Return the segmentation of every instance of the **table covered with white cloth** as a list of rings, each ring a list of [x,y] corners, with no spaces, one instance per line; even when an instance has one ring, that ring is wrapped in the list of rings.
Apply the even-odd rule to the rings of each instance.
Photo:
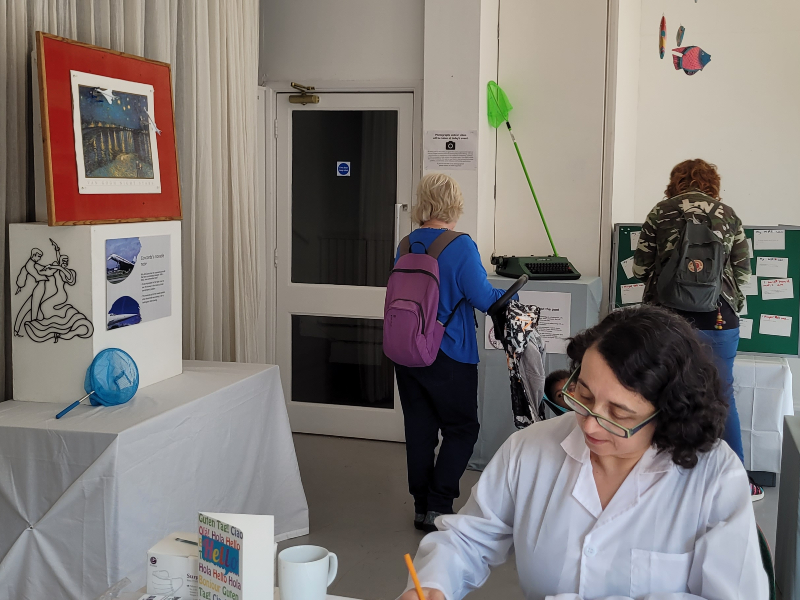
[[[58,421],[53,417],[64,405],[9,401],[0,405],[0,600],[65,598],[83,600],[94,598],[125,576],[144,584],[147,550],[171,531],[196,530],[198,511],[275,515],[276,540],[307,534],[308,510],[295,453],[278,370],[275,366],[187,361],[183,374],[141,389],[130,403],[115,407],[80,406]]]
[[[774,473],[780,472],[784,416],[794,414],[792,394],[792,376],[787,360],[783,357],[741,354],[734,360],[734,395],[740,420],[745,466],[748,471]]]

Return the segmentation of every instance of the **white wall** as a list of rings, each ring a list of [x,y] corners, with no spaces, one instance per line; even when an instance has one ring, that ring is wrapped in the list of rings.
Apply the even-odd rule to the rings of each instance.
[[[340,81],[421,80],[423,76],[423,38],[424,0],[261,0],[261,31],[259,81],[294,81],[309,85],[316,85],[323,81]]]
[[[642,2],[636,176],[636,220],[643,220],[651,207],[662,197],[671,167],[682,160],[699,156],[718,165],[722,177],[722,199],[731,205],[747,225],[800,224],[800,167],[800,59],[794,31],[800,18],[800,2],[783,0],[700,0],[661,0]],[[670,55],[680,23],[687,29],[682,45],[697,45],[711,55],[711,61],[702,72],[690,77],[674,69]],[[667,18],[667,56],[659,60],[657,34],[662,12]]]
[[[633,222],[636,217],[635,208],[635,194],[637,147],[637,133],[639,98],[639,71],[641,32],[641,0],[619,0],[618,7],[616,67],[616,84],[614,118],[613,181],[613,195],[611,211],[612,223]]]
[[[599,271],[600,224],[602,183],[607,14],[607,2],[578,0],[500,0],[499,82],[514,106],[510,120],[559,253],[568,257],[583,275],[597,275]],[[552,253],[508,132],[504,126],[498,131],[497,152],[497,253],[523,255]]]

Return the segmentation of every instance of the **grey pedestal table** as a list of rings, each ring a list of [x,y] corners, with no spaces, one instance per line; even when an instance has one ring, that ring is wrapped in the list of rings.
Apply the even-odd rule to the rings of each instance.
[[[481,314],[477,333],[480,359],[479,372],[478,406],[481,431],[469,464],[469,469],[482,470],[505,440],[515,431],[511,407],[509,375],[504,351],[485,349],[485,320]],[[522,290],[567,293],[571,294],[570,335],[574,335],[598,322],[603,288],[599,277],[582,277],[573,281],[529,281]],[[549,354],[546,359],[546,372],[568,367],[566,355]],[[493,286],[507,289],[515,280],[491,275],[489,279]]]
[[[800,514],[800,416],[786,416],[784,426],[779,496],[775,556],[776,582],[784,600],[800,600],[800,555],[797,550],[800,545],[800,522],[798,518]]]

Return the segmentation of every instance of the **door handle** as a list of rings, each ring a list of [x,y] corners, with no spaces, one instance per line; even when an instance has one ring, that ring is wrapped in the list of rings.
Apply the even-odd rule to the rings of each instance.
[[[394,228],[395,226],[394,244],[395,248],[399,245],[400,237],[400,212],[408,212],[408,204],[395,203],[395,219]]]

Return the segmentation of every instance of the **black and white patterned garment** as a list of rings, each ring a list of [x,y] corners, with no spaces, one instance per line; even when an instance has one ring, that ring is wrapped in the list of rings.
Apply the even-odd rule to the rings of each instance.
[[[534,305],[528,305],[512,300],[506,308],[505,337],[505,346],[510,377],[512,408],[516,429],[523,429],[533,423],[544,419],[542,400],[544,395],[545,369],[544,365],[545,345],[537,328],[540,316],[540,308]]]

